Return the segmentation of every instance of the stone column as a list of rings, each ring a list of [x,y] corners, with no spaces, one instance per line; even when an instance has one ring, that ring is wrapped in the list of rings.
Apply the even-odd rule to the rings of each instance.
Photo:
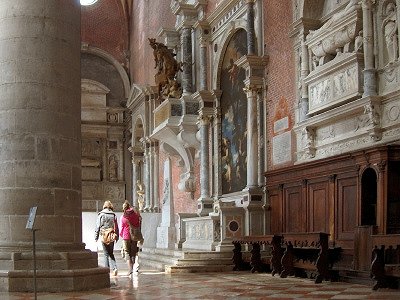
[[[309,102],[308,87],[305,83],[304,80],[308,75],[310,71],[309,68],[309,55],[307,47],[305,43],[305,39],[304,32],[302,32],[300,36],[301,40],[301,62],[300,69],[301,67],[300,73],[301,79],[300,77],[301,83],[301,95],[299,111],[299,122],[301,122],[307,119],[308,118]]]
[[[81,154],[81,111],[80,96],[81,90],[80,67],[80,7],[78,1],[25,0],[3,0],[0,7],[0,59],[1,63],[0,88],[0,246],[1,291],[33,291],[32,266],[32,231],[25,229],[30,208],[38,207],[35,221],[37,258],[40,262],[37,266],[37,291],[72,291],[102,288],[110,286],[108,269],[97,267],[97,254],[86,250],[82,241]]]
[[[250,85],[246,85],[245,90],[247,96],[247,100],[248,105],[247,110],[247,188],[249,190],[258,186],[258,137],[257,114],[257,103],[259,88]]]
[[[365,66],[364,73],[364,92],[363,97],[373,96],[377,95],[377,91],[376,72],[374,61],[374,44],[373,31],[372,8],[372,0],[362,0],[363,22],[363,34],[364,62]]]
[[[156,143],[153,148],[154,153],[153,154],[153,163],[154,167],[153,176],[153,210],[154,212],[158,212],[160,211],[159,202],[159,176],[160,178],[159,169],[159,148],[158,143]]]
[[[222,185],[221,178],[222,170],[221,163],[219,159],[220,155],[221,143],[220,132],[221,134],[221,115],[220,102],[220,98],[223,92],[219,90],[212,93],[215,99],[215,105],[213,115],[213,132],[214,134],[212,138],[213,140],[213,170],[214,171],[213,175],[214,179],[213,196],[216,197],[222,193]]]
[[[150,164],[149,159],[150,161],[149,154],[149,148],[147,144],[145,144],[144,163],[144,179],[145,199],[145,203],[144,210],[145,212],[149,212],[151,211],[150,194],[150,179],[151,181],[150,173],[149,168],[150,170]]]
[[[200,118],[200,144],[201,142],[200,151],[200,159],[201,161],[200,172],[201,198],[210,198],[209,189],[209,137],[208,132],[209,134],[210,117],[208,116],[200,115],[199,120]]]
[[[154,204],[153,200],[154,184],[155,184],[154,179],[154,156],[153,158],[154,151],[152,142],[149,142],[148,157],[149,168],[148,169],[148,173],[149,181],[148,179],[149,193],[149,211],[153,212]]]
[[[200,59],[199,57],[200,63],[200,67],[199,65],[200,71],[199,88],[201,91],[206,90],[208,89],[207,80],[207,43],[203,41],[201,41],[200,44],[200,49],[199,53]]]
[[[192,94],[192,35],[191,37],[192,30],[191,26],[186,26],[181,29],[182,58],[184,64],[183,66],[182,79],[182,83],[183,93],[188,94]]]
[[[265,136],[264,127],[265,119],[263,113],[264,109],[262,108],[264,107],[263,102],[263,97],[261,91],[257,94],[257,117],[258,139],[258,186],[261,186],[260,187],[265,185],[265,178],[263,174],[264,170],[264,142]]]
[[[256,54],[256,47],[255,34],[254,17],[255,19],[254,2],[256,0],[246,0],[247,6],[247,26],[246,31],[247,29],[247,49],[248,55],[252,55]]]
[[[132,203],[135,207],[139,207],[137,191],[137,180],[141,177],[137,175],[139,171],[138,168],[138,161],[133,155],[132,162]]]

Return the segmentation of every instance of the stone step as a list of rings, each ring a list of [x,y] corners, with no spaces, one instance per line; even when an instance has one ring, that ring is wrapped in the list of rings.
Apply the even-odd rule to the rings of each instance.
[[[201,252],[195,251],[191,252],[185,251],[183,255],[183,258],[186,259],[214,259],[227,258],[231,259],[233,255],[233,252],[209,252],[205,252],[207,251]]]
[[[220,265],[228,265],[233,267],[233,264],[231,258],[220,258],[218,259],[180,259],[178,260],[176,265],[179,266],[193,265],[194,266],[201,266]]]
[[[168,273],[194,273],[215,272],[227,272],[232,271],[233,267],[233,265],[221,265],[215,264],[213,265],[197,265],[199,266],[194,265],[180,266],[182,265],[176,266],[178,265],[170,266],[165,266],[165,272]]]

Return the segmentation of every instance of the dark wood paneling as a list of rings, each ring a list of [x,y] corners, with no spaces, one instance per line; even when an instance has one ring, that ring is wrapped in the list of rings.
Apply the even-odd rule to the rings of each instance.
[[[349,240],[353,239],[354,235],[354,231],[357,224],[357,215],[356,211],[357,203],[357,178],[353,176],[354,177],[342,178],[337,178],[337,193],[338,197],[337,202],[338,211],[337,220],[337,238],[340,240]]]
[[[284,189],[285,207],[285,232],[302,232],[306,231],[306,218],[305,203],[302,199],[302,186],[293,186],[295,187],[286,188]]]
[[[308,188],[308,202],[307,200],[308,222],[307,227],[309,232],[329,232],[329,184],[328,179],[327,181],[315,183],[309,183]]]
[[[273,192],[269,192],[269,199],[271,207],[271,232],[278,233],[282,232],[283,231],[282,224],[283,224],[282,219],[283,216],[282,211],[282,202],[279,197],[278,191],[277,190]]]

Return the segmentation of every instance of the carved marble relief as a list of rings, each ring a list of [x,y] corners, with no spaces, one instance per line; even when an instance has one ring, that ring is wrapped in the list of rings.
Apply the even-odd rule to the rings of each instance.
[[[359,98],[362,93],[362,78],[363,60],[362,55],[356,53],[352,53],[347,55],[344,55],[339,59],[330,62],[322,67],[318,70],[311,73],[304,80],[308,86],[309,96],[309,114],[315,114],[345,103],[350,101],[355,98]]]

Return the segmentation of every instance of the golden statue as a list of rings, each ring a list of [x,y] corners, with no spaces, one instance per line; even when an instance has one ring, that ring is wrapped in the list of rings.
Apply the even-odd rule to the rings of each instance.
[[[182,92],[176,78],[178,71],[182,71],[182,63],[180,62],[178,63],[175,58],[175,54],[163,44],[158,42],[153,38],[149,38],[150,45],[153,49],[153,54],[155,62],[155,69],[157,69],[157,72],[155,76],[155,81],[158,88],[159,95],[166,98],[170,97],[179,98],[182,94]]]

